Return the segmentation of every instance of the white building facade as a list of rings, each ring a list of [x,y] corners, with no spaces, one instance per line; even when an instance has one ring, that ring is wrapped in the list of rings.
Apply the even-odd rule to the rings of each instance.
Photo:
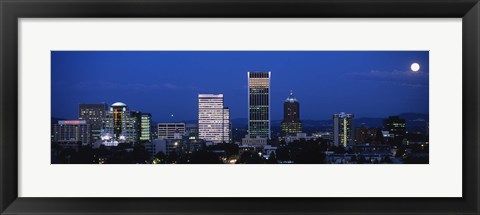
[[[199,139],[201,139],[215,143],[230,142],[231,140],[230,136],[231,131],[230,126],[230,118],[229,109],[224,106],[224,98],[223,94],[198,94],[198,131]]]

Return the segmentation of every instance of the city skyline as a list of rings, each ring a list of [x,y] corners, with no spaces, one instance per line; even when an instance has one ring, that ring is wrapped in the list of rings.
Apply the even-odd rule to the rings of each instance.
[[[240,57],[248,64],[258,63],[259,58],[271,63],[270,69],[262,70],[272,72],[271,88],[271,120],[280,120],[283,114],[283,102],[291,89],[302,102],[302,119],[323,120],[331,118],[331,114],[342,112],[350,112],[361,117],[382,117],[407,112],[428,113],[428,51],[402,52],[350,52],[273,52],[254,51],[236,52],[182,52],[61,52],[52,52],[52,117],[65,118],[75,118],[78,105],[82,103],[98,103],[105,102],[109,104],[119,101],[127,103],[134,110],[141,110],[152,114],[152,122],[195,120],[197,111],[196,98],[200,93],[225,94],[225,105],[230,108],[231,119],[247,118],[247,91],[245,75],[248,71],[261,71],[253,68],[242,72],[238,66],[236,71],[222,73],[213,60],[221,61],[217,64],[225,65],[224,59],[230,59],[229,64],[243,64],[231,62],[233,57]],[[325,64],[325,68],[331,68],[331,72],[320,72],[312,68],[307,69],[305,65],[299,67],[300,72],[288,72],[293,66],[303,64],[311,65]],[[172,69],[186,67],[179,63],[193,61],[194,66],[203,65],[193,72],[187,73],[178,70]],[[342,64],[333,65],[325,62],[337,62],[342,58],[358,69],[353,72]],[[305,81],[310,84],[297,84],[307,76],[323,76],[326,80]],[[210,66],[215,72],[201,74],[203,79],[192,82],[192,78],[199,78],[195,71],[207,70]],[[157,69],[169,67],[171,72],[162,72],[152,68],[155,62],[164,66]],[[420,71],[414,71],[409,67],[417,62],[420,66]],[[365,62],[378,61],[370,69],[366,69]],[[195,82],[199,86],[218,87],[210,90],[194,86]],[[124,69],[118,66],[110,67],[115,64],[126,64]],[[137,68],[136,72],[128,73],[132,68]],[[165,76],[165,79],[154,79],[158,76]],[[358,84],[362,86],[361,90],[356,90]],[[143,98],[131,98],[143,94]],[[198,56],[202,56],[203,61],[199,62]],[[312,58],[319,62],[312,64]],[[193,77],[181,75],[190,73]],[[267,68],[264,63],[259,68]],[[234,78],[242,73],[242,78]],[[139,83],[138,78],[142,78],[143,83]],[[384,66],[389,63],[395,66]],[[89,77],[93,71],[95,76]],[[171,80],[176,78],[178,83]],[[232,75],[231,79],[225,78]]]

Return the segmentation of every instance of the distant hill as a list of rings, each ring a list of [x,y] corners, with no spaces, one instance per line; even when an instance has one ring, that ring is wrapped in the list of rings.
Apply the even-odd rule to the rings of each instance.
[[[58,124],[58,121],[65,120],[67,120],[63,118],[51,117],[51,124]]]
[[[396,116],[406,120],[407,128],[408,131],[426,131],[427,127],[427,123],[429,120],[429,115],[420,113],[402,113]],[[330,129],[333,125],[333,119],[324,120],[320,120],[302,119],[302,127],[309,131],[312,130],[321,130]],[[382,118],[374,118],[370,117],[354,118],[354,126],[358,127],[362,125],[373,128],[375,127],[379,128],[383,128],[383,122],[389,116]],[[246,118],[236,118],[231,120],[232,126],[234,128],[240,128],[242,129],[247,127],[248,119]],[[280,127],[281,120],[271,120],[271,126],[276,128]],[[181,121],[187,124],[197,124],[198,121],[196,120],[191,120]],[[59,120],[66,120],[61,118],[52,117],[52,124],[58,123]],[[152,123],[157,125],[157,122]]]
[[[425,132],[427,128],[427,124],[426,124],[429,120],[429,115],[420,113],[402,113],[396,116],[398,116],[406,121],[407,131],[413,132],[414,131],[420,131]],[[318,120],[302,119],[302,127],[309,131],[314,130],[326,130],[330,129],[333,125],[333,119],[323,120]],[[364,125],[365,127],[378,128],[383,128],[384,121],[388,116],[383,118],[363,117],[354,119],[354,126],[357,127]],[[232,119],[232,126],[238,128],[247,126],[247,118],[240,118],[238,119]],[[271,120],[271,127],[280,127],[281,120]]]

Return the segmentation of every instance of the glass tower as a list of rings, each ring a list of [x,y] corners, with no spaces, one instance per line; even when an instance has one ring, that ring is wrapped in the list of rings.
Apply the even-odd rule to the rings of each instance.
[[[248,126],[249,136],[253,138],[259,137],[271,139],[270,124],[270,82],[271,72],[248,72],[248,105],[249,109],[248,122]]]

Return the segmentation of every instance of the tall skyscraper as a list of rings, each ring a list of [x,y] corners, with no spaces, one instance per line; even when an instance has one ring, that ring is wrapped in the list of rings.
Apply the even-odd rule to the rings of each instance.
[[[151,141],[152,139],[151,130],[151,114],[147,113],[143,113],[141,114],[140,127],[140,140],[143,141]]]
[[[112,139],[119,142],[128,142],[135,143],[139,140],[138,125],[139,121],[136,112],[131,112],[126,104],[121,102],[117,102],[112,104],[109,111],[108,110],[104,121],[105,127],[103,132],[102,139],[106,139],[108,140]]]
[[[404,119],[402,119],[398,116],[389,116],[384,122],[384,130],[389,131],[389,133],[394,135],[393,140],[396,145],[402,144],[404,137],[405,139],[406,133],[406,123]]]
[[[270,120],[270,84],[271,72],[248,72],[248,106],[249,110],[248,121],[248,130],[250,138],[257,138],[255,137],[266,138],[271,139]]]
[[[223,94],[198,94],[198,103],[199,107],[198,118],[199,139],[202,139],[206,141],[210,141],[215,143],[230,142],[231,138],[230,137],[230,122],[229,109],[224,106],[224,98]]]
[[[290,92],[290,94],[287,98],[284,103],[284,118],[281,124],[282,134],[284,136],[292,136],[302,132],[302,125],[300,119],[300,107],[298,100],[293,96],[293,92]]]
[[[354,115],[352,114],[347,114],[343,112],[342,113],[333,115],[334,145],[336,146],[340,146],[340,145],[345,147],[348,146],[353,145],[354,141],[353,127],[353,123]]]
[[[78,116],[79,120],[84,120],[86,123],[90,125],[91,129],[90,137],[92,143],[96,141],[101,139],[101,132],[103,128],[103,121],[106,115],[106,113],[108,109],[107,104],[103,103],[101,104],[80,104],[79,107],[79,112]]]

